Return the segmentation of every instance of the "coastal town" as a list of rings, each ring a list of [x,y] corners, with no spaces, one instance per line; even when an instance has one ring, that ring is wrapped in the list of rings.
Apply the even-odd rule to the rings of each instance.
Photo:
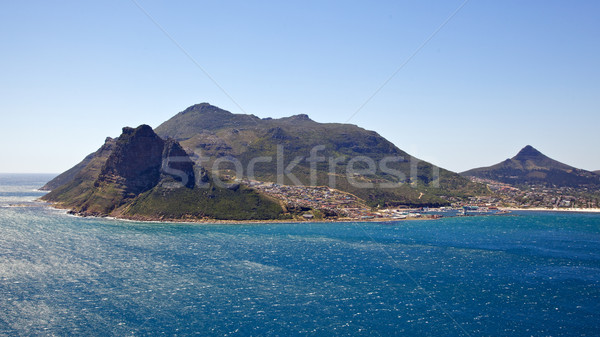
[[[344,192],[325,186],[301,186],[281,185],[270,182],[266,182],[245,180],[243,183],[266,195],[281,201],[289,211],[293,209],[302,212],[305,219],[338,217],[356,219],[364,219],[375,216],[371,210],[362,200],[351,194]]]
[[[392,208],[378,209],[370,207],[361,199],[352,194],[324,186],[304,186],[282,185],[271,182],[266,182],[244,179],[241,183],[281,202],[287,210],[299,214],[298,220],[371,220],[434,219],[451,216],[503,214],[509,213],[508,209],[534,209],[567,210],[578,208],[591,209],[599,207],[599,200],[566,187],[557,188],[541,187],[531,187],[524,190],[511,185],[487,179],[472,178],[472,181],[487,185],[492,193],[490,195],[476,196],[461,199],[456,197],[444,197],[451,205],[437,208],[400,206]]]
[[[362,200],[354,195],[325,186],[304,186],[282,185],[270,182],[243,180],[242,183],[268,196],[281,201],[289,211],[294,211],[301,214],[299,220],[323,220],[332,219],[341,220],[380,220],[387,219],[392,220],[415,219],[436,219],[446,216],[455,216],[480,214],[497,211],[495,199],[482,197],[465,202],[456,202],[450,207],[431,208],[425,207],[412,208],[405,206],[401,206],[393,208],[375,209],[370,207]]]
[[[561,209],[584,208],[594,209],[600,207],[600,200],[597,195],[585,188],[561,187],[551,187],[540,185],[533,185],[525,187],[518,187],[508,184],[488,179],[472,177],[472,181],[485,184],[497,196],[492,198],[487,198],[487,202],[499,207],[534,208]]]

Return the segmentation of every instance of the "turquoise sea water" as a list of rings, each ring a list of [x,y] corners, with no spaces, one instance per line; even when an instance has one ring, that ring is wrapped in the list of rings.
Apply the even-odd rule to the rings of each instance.
[[[1,175],[0,180],[0,335],[89,335],[120,336],[126,335],[305,336],[339,335],[368,336],[597,336],[600,332],[600,214],[521,213],[511,216],[451,218],[434,221],[408,221],[393,223],[301,223],[297,224],[199,225],[127,222],[107,219],[79,218],[30,202],[44,193],[34,191],[51,176],[17,176]]]

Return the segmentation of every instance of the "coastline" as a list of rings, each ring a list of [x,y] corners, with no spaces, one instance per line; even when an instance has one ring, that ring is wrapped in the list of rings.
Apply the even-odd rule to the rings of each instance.
[[[295,219],[249,220],[232,220],[212,219],[208,218],[204,219],[181,219],[153,218],[140,216],[136,217],[106,216],[81,214],[72,212],[68,207],[61,207],[60,203],[53,203],[38,199],[36,201],[44,204],[49,208],[65,211],[66,215],[81,218],[108,219],[129,222],[149,223],[160,224],[168,224],[227,225],[266,224],[305,223],[349,223],[358,222],[362,223],[375,222],[391,222],[420,221],[439,220],[440,218],[426,216],[424,217],[409,217],[401,219],[388,217],[360,219],[345,218],[329,219]],[[568,208],[562,209],[534,208],[503,207],[498,210],[507,211],[554,212],[579,213],[600,213],[600,208]]]
[[[572,212],[581,213],[600,213],[600,208],[544,208],[540,207],[532,208],[505,207],[500,208],[500,210],[513,211],[521,211],[556,212],[569,212],[574,213]]]
[[[396,218],[380,218],[358,219],[345,218],[333,219],[284,219],[262,220],[232,220],[208,219],[166,219],[142,217],[130,217],[110,216],[88,215],[72,212],[68,207],[61,207],[60,203],[54,203],[38,199],[36,201],[44,204],[49,208],[64,211],[67,215],[80,218],[105,219],[129,222],[151,223],[160,224],[196,224],[200,225],[204,224],[209,225],[213,224],[222,225],[268,224],[289,223],[328,223],[377,222],[392,222],[415,221],[420,221],[437,220],[440,218],[427,217],[398,219]]]

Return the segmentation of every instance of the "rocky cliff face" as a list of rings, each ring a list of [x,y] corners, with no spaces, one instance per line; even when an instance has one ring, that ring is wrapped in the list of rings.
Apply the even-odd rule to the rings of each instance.
[[[135,129],[128,127],[123,128],[123,134],[117,139],[115,147],[106,162],[96,185],[97,187],[101,183],[117,184],[121,185],[125,193],[129,193],[135,195],[146,191],[152,188],[158,184],[160,177],[160,172],[162,165],[162,158],[165,142],[153,132],[152,128],[146,125],[142,125]]]
[[[168,139],[164,144],[161,162],[161,181],[166,182],[171,180],[171,186],[180,184],[188,188],[194,188],[196,183],[195,179],[194,164],[188,155],[178,142],[172,139]]]
[[[136,128],[124,127],[121,136],[116,139],[107,139],[106,143],[97,151],[47,185],[53,189],[43,199],[82,215],[107,216],[107,215],[142,220],[167,220],[184,219],[188,220],[209,218],[222,219],[269,219],[278,218],[283,211],[277,203],[260,196],[252,190],[230,190],[217,187],[212,184],[209,174],[200,167],[196,167],[186,152],[177,141],[172,139],[162,140],[148,125],[142,125]]]
[[[160,183],[161,179],[190,188],[194,186],[194,179],[193,166],[190,159],[176,141],[165,141],[155,134],[151,127],[146,125],[142,125],[136,128],[124,127],[121,135],[116,140],[108,139],[101,149],[92,154],[62,177],[60,182],[50,181],[49,185],[61,184],[44,198],[50,201],[58,201],[74,208],[76,212],[92,215],[106,215],[111,213],[135,198],[140,194],[152,189]],[[178,160],[172,160],[171,156],[176,156]]]

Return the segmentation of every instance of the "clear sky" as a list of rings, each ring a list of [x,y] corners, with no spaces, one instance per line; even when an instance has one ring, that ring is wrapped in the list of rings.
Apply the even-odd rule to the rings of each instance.
[[[456,172],[489,165],[513,156],[528,143],[552,158],[580,168],[600,171],[600,1],[396,1],[153,1],[149,0],[63,1],[3,1],[0,12],[0,159],[0,172],[63,172],[97,149],[107,136],[118,136],[122,127],[148,124],[154,127],[191,105],[205,101],[230,111],[274,118],[305,113],[318,122],[348,122],[376,131],[410,154]]]

